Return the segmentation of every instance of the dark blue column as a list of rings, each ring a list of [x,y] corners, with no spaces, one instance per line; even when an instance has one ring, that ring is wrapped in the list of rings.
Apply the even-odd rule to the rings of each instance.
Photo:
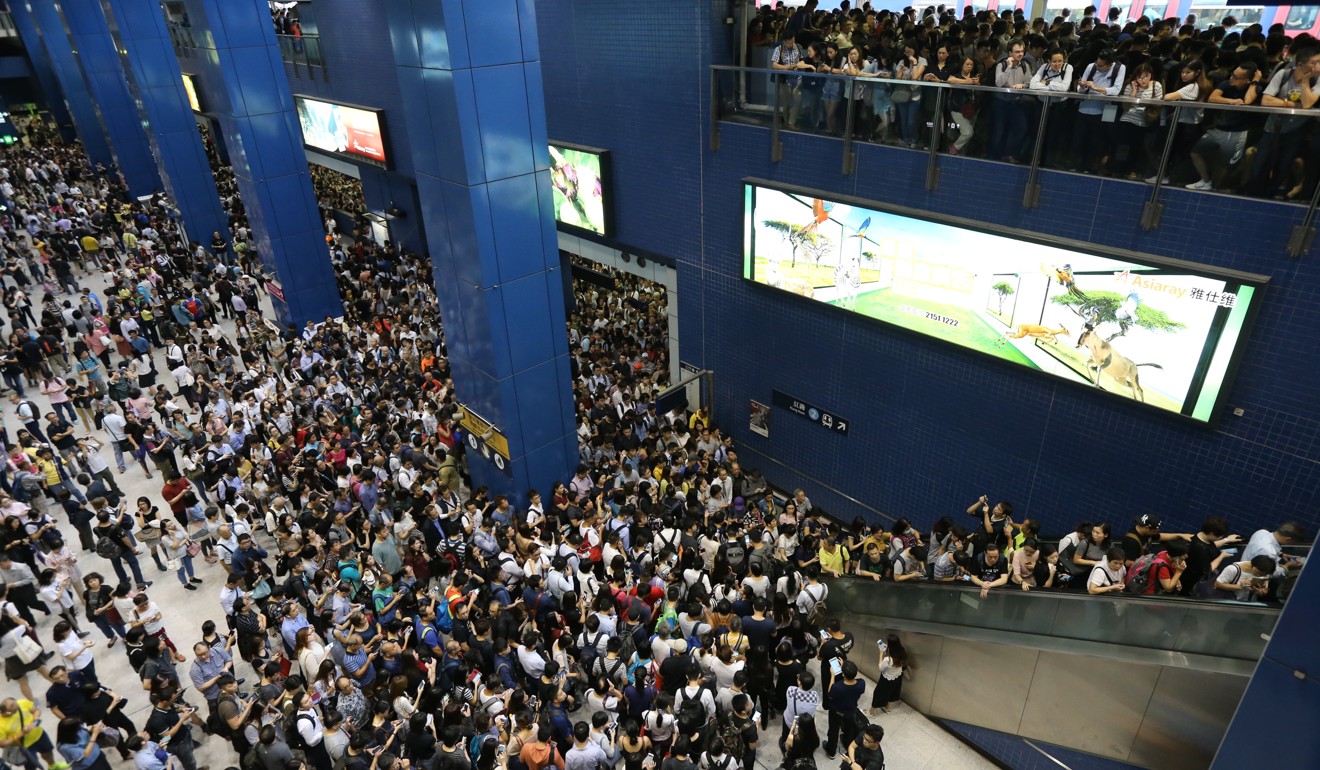
[[[128,88],[122,64],[99,0],[60,0],[70,39],[76,51],[91,95],[98,105],[119,168],[131,195],[137,197],[148,196],[163,189],[143,124],[143,117]]]
[[[1211,770],[1234,770],[1251,767],[1294,768],[1314,768],[1320,755],[1320,733],[1315,729],[1320,723],[1320,649],[1315,638],[1316,610],[1320,605],[1320,567],[1307,563],[1290,595],[1214,759]]]
[[[554,480],[570,477],[578,457],[560,269],[549,178],[547,136],[537,33],[531,0],[388,0],[392,42],[403,93],[408,94],[406,114],[427,243],[432,261],[457,397],[499,428],[509,440],[511,478],[477,453],[468,452],[474,482],[521,496],[529,486],[545,491]]]
[[[216,114],[265,271],[280,283],[285,301],[273,300],[281,320],[301,326],[305,321],[343,314],[311,181],[288,81],[276,42],[267,0],[199,0],[189,5],[195,36],[201,46],[213,50],[210,71],[219,73],[221,82],[212,81],[206,93]]]
[[[145,111],[150,128],[148,138],[165,188],[180,210],[187,232],[192,240],[206,245],[214,231],[227,232],[227,222],[197,125],[182,82],[182,74],[158,0],[114,0],[105,4],[114,14],[131,76],[130,83]]]
[[[13,2],[11,6],[11,16],[44,96],[49,110],[58,127],[62,139],[67,142],[76,139],[76,132],[48,54],[45,49],[32,17],[24,2]]]
[[[72,118],[85,152],[91,162],[109,167],[114,164],[114,158],[101,116],[91,96],[76,57],[65,31],[59,8],[49,0],[19,0],[9,5],[16,21],[33,21]]]

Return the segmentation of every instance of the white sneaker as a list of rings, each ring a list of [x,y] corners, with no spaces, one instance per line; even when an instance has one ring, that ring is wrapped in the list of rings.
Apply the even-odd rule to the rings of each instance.
[[[1143,180],[1148,184],[1156,184],[1158,176],[1153,175]],[[1166,177],[1159,183],[1164,184],[1168,184],[1170,178]]]
[[[1213,191],[1213,185],[1210,181],[1198,180],[1198,181],[1185,185],[1186,189],[1204,191]]]

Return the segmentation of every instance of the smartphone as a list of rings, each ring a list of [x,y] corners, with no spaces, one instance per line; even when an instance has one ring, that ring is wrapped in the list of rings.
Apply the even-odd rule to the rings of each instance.
[[[1232,549],[1227,549],[1222,552],[1225,554],[1231,556],[1237,556],[1241,549],[1235,548],[1230,548]]]
[[[822,641],[827,641],[830,637],[829,632],[823,629],[819,631],[820,638],[821,636]]]
[[[830,669],[833,675],[837,676],[841,675],[842,667],[842,659],[838,658],[832,658],[830,661]]]

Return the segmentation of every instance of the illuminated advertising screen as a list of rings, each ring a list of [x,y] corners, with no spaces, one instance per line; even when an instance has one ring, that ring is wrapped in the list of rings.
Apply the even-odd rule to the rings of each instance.
[[[185,73],[182,76],[183,83],[190,107],[195,112],[202,112],[193,76]]]
[[[307,147],[346,159],[386,167],[388,161],[379,111],[351,106],[295,95],[295,101],[304,142]]]
[[[551,178],[556,219],[559,223],[602,235],[612,235],[613,225],[612,221],[609,159],[609,151],[555,142],[550,144]]]
[[[1214,420],[1261,299],[1265,276],[1215,270],[1185,262],[1123,252],[907,210],[784,187],[777,190],[750,182],[745,184],[744,277],[748,280],[970,349],[1028,368],[1203,422]]]

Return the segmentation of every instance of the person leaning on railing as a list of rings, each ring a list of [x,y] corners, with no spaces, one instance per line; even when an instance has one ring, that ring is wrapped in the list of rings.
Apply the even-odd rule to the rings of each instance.
[[[797,46],[795,34],[790,33],[785,35],[780,44],[773,49],[771,57],[771,69],[783,71],[814,71],[816,66],[803,61],[802,50]],[[795,128],[801,103],[801,76],[785,80],[788,102],[785,106],[787,127],[791,129]]]
[[[1292,169],[1295,158],[1302,157],[1306,166],[1306,176],[1313,180],[1318,173],[1315,167],[1320,164],[1315,153],[1306,154],[1307,128],[1315,126],[1316,118],[1308,116],[1271,115],[1266,121],[1264,133],[1258,146],[1247,188],[1249,194],[1264,196],[1297,196],[1306,185],[1295,191],[1291,186]],[[1320,49],[1310,47],[1297,50],[1291,65],[1280,68],[1271,78],[1261,97],[1261,105],[1270,107],[1313,109],[1320,97]],[[1313,129],[1311,147],[1315,146],[1314,136],[1320,134]]]
[[[1248,133],[1253,118],[1250,114],[1240,111],[1217,111],[1215,115],[1214,124],[1191,149],[1190,157],[1199,179],[1187,185],[1188,189],[1207,191],[1215,189],[1214,177],[1227,175],[1230,168],[1238,165],[1244,157]],[[1245,61],[1234,68],[1229,77],[1218,84],[1206,99],[1210,104],[1254,105],[1259,98],[1261,73],[1255,62]]]
[[[1111,129],[1116,123],[1121,104],[1093,99],[1081,100],[1078,107],[1073,136],[1072,151],[1075,161],[1073,168],[1087,173],[1101,168],[1110,153],[1113,138]],[[1117,53],[1111,49],[1105,49],[1098,54],[1096,60],[1084,68],[1076,86],[1078,93],[1117,96],[1121,93],[1127,74],[1125,65],[1118,60]]]

